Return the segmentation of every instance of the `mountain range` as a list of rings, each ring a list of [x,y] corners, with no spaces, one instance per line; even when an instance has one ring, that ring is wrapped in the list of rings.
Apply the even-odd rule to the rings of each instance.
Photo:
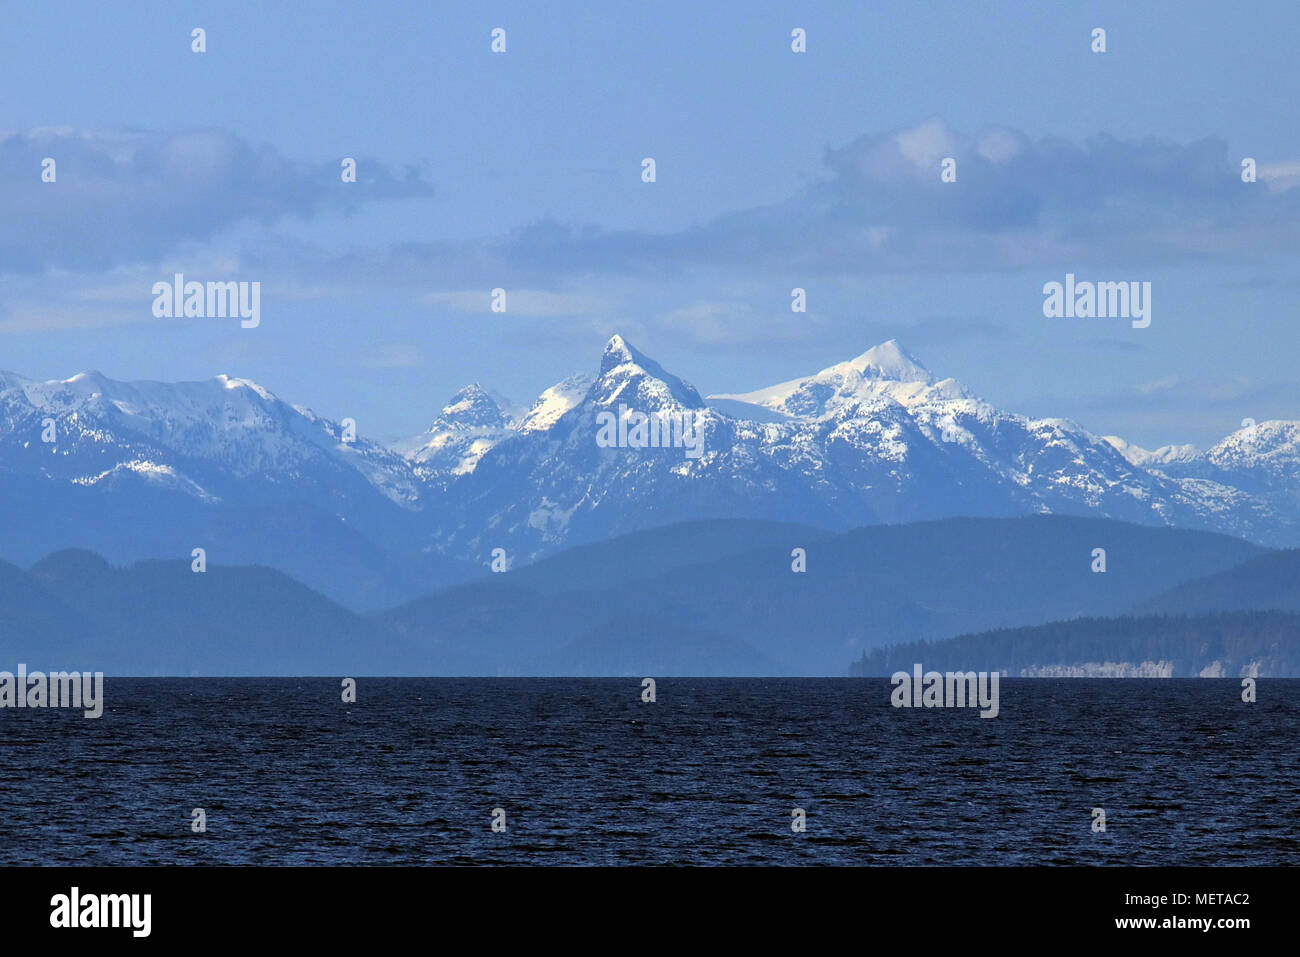
[[[516,407],[479,384],[460,390],[422,433],[389,448],[278,397],[253,381],[224,375],[197,383],[118,382],[95,371],[48,383],[0,372],[0,500],[9,505],[0,533],[0,557],[25,565],[63,548],[89,548],[115,563],[175,558],[203,546],[214,563],[274,566],[355,611],[373,611],[487,575],[494,557],[515,568],[568,548],[676,522],[723,519],[795,523],[828,531],[965,516],[1077,515],[1224,533],[1273,548],[1300,544],[1300,423],[1271,421],[1245,427],[1206,451],[1176,446],[1150,452],[1060,419],[1036,419],[997,409],[953,379],[937,377],[893,340],[808,376],[746,393],[705,396],[617,335],[606,343],[594,374],[565,377],[526,407]],[[680,447],[604,447],[596,442],[602,413],[689,416],[703,438],[703,454],[689,458]]]
[[[615,335],[592,375],[571,375],[519,407],[478,383],[459,391],[422,433],[388,448],[240,377],[181,383],[119,382],[94,372],[51,383],[0,373],[0,551],[7,651],[18,655],[84,652],[133,673],[267,674],[342,670],[405,674],[838,674],[857,656],[916,641],[968,641],[953,649],[991,648],[979,629],[1046,628],[1043,641],[1099,648],[1097,631],[1133,650],[1136,640],[1108,623],[1113,616],[1233,614],[1234,650],[1254,654],[1241,629],[1285,630],[1291,621],[1248,617],[1260,609],[1296,611],[1292,552],[1274,552],[1300,539],[1300,423],[1252,423],[1205,451],[1173,445],[1152,452],[1060,419],[1035,419],[994,408],[954,379],[935,376],[893,340],[808,376],[745,393],[705,395]],[[699,446],[626,440],[649,421],[689,421]],[[203,548],[211,571],[196,576],[188,564],[193,548]]]
[[[1293,556],[1218,534],[1067,516],[1033,516],[1001,519],[951,519],[832,532],[801,525],[734,519],[667,525],[565,550],[524,567],[441,589],[389,609],[359,615],[271,567],[211,565],[197,573],[188,559],[146,560],[119,567],[84,549],[62,550],[24,569],[0,562],[0,660],[48,669],[104,670],[110,674],[235,675],[362,674],[419,675],[839,675],[862,653],[906,641],[946,639],[975,629],[1019,627],[1159,610],[1166,614],[1232,607],[1233,581],[1261,581],[1248,598],[1254,608],[1285,608],[1294,602]],[[1108,552],[1106,572],[1096,571],[1093,555],[1099,546]]]

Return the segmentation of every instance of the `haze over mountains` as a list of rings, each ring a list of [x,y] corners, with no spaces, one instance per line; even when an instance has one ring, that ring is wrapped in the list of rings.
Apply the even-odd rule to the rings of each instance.
[[[527,567],[444,589],[385,611],[360,616],[271,568],[214,566],[195,574],[187,560],[146,561],[118,569],[86,550],[67,550],[48,556],[27,571],[0,563],[0,659],[48,668],[101,668],[117,674],[708,675],[840,675],[865,651],[904,640],[945,638],[975,629],[1035,625],[1062,619],[1121,614],[1154,602],[1179,610],[1177,586],[1283,555],[1222,535],[1086,518],[1038,516],[1008,519],[957,519],[829,533],[803,526],[742,520],[707,521],[661,527],[562,552]],[[1109,565],[1104,575],[1091,571],[1093,548],[1106,547]],[[794,571],[795,548],[803,549],[803,571]]]
[[[1239,563],[1270,560],[1263,547],[1300,545],[1300,423],[1262,421],[1201,452],[1184,446],[1147,451],[1060,419],[1033,419],[992,407],[954,379],[936,377],[892,340],[819,372],[751,392],[707,396],[614,335],[591,375],[570,375],[526,407],[515,407],[481,385],[467,386],[432,418],[429,430],[389,449],[239,377],[182,383],[122,383],[93,372],[46,384],[0,372],[0,557],[33,570],[10,567],[12,640],[59,648],[99,629],[141,673],[156,673],[140,636],[156,599],[163,667],[211,672],[221,660],[222,637],[195,609],[216,610],[248,588],[266,606],[246,625],[263,635],[264,664],[243,673],[293,673],[293,651],[312,648],[311,630],[321,634],[319,660],[385,673],[634,673],[650,663],[666,674],[841,674],[849,660],[884,644],[1135,609],[1190,611],[1213,594],[1224,611],[1261,608]],[[677,447],[604,447],[596,441],[603,415],[687,416],[704,440],[698,458]],[[198,546],[214,569],[193,607],[161,598],[121,603],[143,579],[190,594],[188,562]],[[1107,574],[1088,572],[1093,548],[1108,550]],[[806,549],[808,572],[791,571],[794,548]],[[100,556],[70,560],[65,549],[86,549]]]
[[[0,495],[11,513],[0,532],[0,557],[27,564],[63,547],[89,547],[115,562],[183,556],[201,545],[221,564],[272,564],[355,609],[374,609],[485,573],[495,548],[515,567],[565,548],[676,521],[731,518],[794,522],[832,530],[949,517],[1072,514],[1222,532],[1270,546],[1300,545],[1300,422],[1261,422],[1200,453],[1184,448],[1150,453],[1060,419],[1033,419],[996,409],[953,379],[936,377],[892,340],[812,375],[751,392],[707,398],[617,335],[606,344],[594,374],[566,377],[526,408],[513,407],[482,386],[468,386],[434,417],[429,430],[390,449],[281,399],[256,383],[224,375],[201,383],[122,383],[92,372],[45,384],[0,372]],[[622,407],[644,413],[689,414],[704,434],[704,453],[694,460],[677,448],[601,448],[596,442],[598,413]]]

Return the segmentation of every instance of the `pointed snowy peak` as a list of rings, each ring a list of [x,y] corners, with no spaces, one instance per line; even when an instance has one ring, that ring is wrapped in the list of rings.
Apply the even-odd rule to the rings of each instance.
[[[694,387],[668,372],[654,360],[640,352],[617,333],[608,341],[603,353],[598,377],[587,397],[602,405],[622,402],[641,411],[649,411],[673,405],[696,409],[704,409],[705,403]]]
[[[635,363],[640,353],[632,348],[620,334],[614,334],[604,348],[600,370],[602,374],[615,366],[625,363]]]
[[[668,373],[654,360],[642,353],[625,340],[621,335],[614,334],[604,348],[599,374],[603,375],[620,366],[633,365],[655,377],[667,380],[676,378]]]
[[[919,382],[930,384],[936,381],[934,376],[899,344],[896,339],[891,339],[868,350],[845,364],[863,377],[908,383]],[[836,366],[822,372],[829,372],[840,368]]]
[[[437,421],[445,425],[485,428],[506,428],[510,422],[510,416],[507,411],[508,403],[501,397],[474,382],[458,391],[441,411]]]
[[[429,471],[458,475],[473,471],[481,457],[497,443],[510,434],[515,418],[507,400],[475,382],[459,390],[442,409],[438,417],[424,433],[394,444],[392,450]]]

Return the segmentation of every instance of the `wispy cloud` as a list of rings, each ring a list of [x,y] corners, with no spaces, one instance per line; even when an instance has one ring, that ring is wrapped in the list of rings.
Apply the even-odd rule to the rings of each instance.
[[[507,311],[511,314],[534,317],[595,315],[607,308],[607,304],[594,297],[540,289],[505,289]],[[430,305],[447,308],[462,313],[490,313],[492,301],[491,289],[484,289],[428,293],[421,297],[421,301]]]
[[[363,367],[371,369],[390,369],[415,368],[426,364],[427,360],[421,350],[405,344],[381,344],[373,347],[362,354],[359,361]]]
[[[1157,393],[1168,392],[1177,388],[1181,383],[1181,379],[1177,376],[1167,376],[1140,384],[1135,387],[1135,391],[1141,395],[1151,395]]]

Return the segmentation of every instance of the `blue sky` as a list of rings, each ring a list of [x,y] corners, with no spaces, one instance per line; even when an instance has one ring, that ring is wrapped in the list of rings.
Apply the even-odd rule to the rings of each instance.
[[[693,4],[141,3],[124,10],[56,2],[7,10],[0,77],[0,368],[48,379],[94,368],[116,378],[193,379],[224,372],[257,380],[284,397],[388,440],[421,430],[456,388],[475,380],[522,401],[571,372],[594,369],[603,341],[616,330],[704,392],[742,392],[814,371],[894,336],[930,368],[1017,412],[1064,416],[1145,445],[1214,441],[1245,419],[1298,418],[1296,295],[1300,288],[1300,111],[1295,60],[1300,14],[1294,4],[1122,3]],[[151,285],[179,270],[190,278],[261,281],[262,325],[153,318]],[[1041,287],[1069,272],[1094,280],[1152,282],[1152,325],[1044,318]],[[359,183],[339,182],[341,157],[358,159]],[[939,183],[938,160],[957,158],[957,183]],[[488,291],[507,288],[508,313],[489,312]],[[808,289],[808,313],[790,313],[791,287]],[[1243,185],[1238,164],[1255,157],[1261,181]],[[40,182],[40,160],[57,159],[58,182]],[[190,52],[191,28],[207,30],[207,53]],[[792,28],[807,30],[808,53],[790,52]],[[490,52],[490,31],[507,29],[507,53]],[[1107,53],[1089,50],[1093,27],[1107,29]],[[645,156],[657,160],[657,183],[640,181]]]

